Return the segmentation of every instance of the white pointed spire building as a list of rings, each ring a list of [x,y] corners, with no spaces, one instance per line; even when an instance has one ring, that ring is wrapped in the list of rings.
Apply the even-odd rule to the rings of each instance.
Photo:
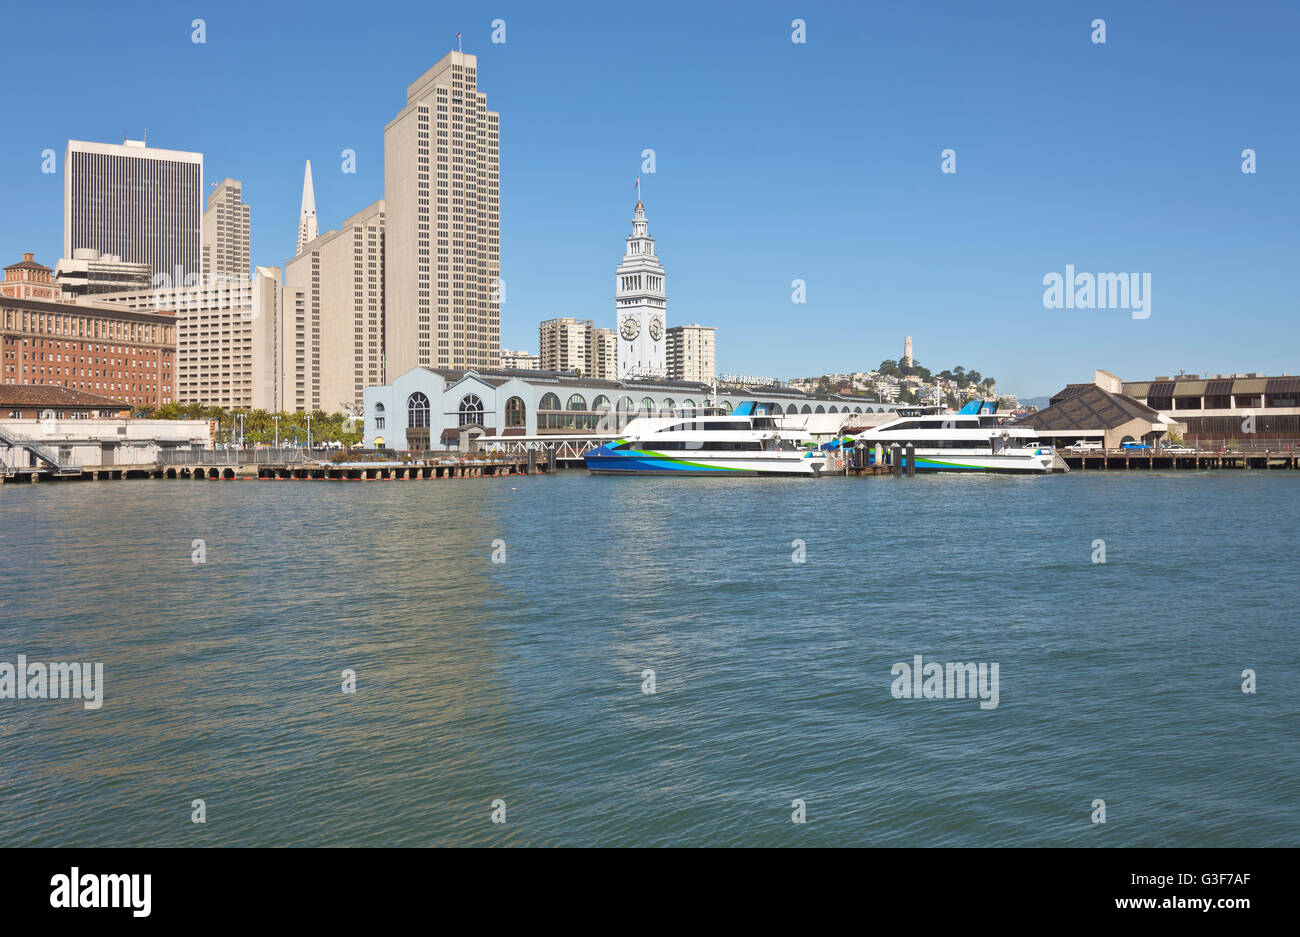
[[[650,236],[643,203],[639,198],[635,207],[632,235],[627,238],[626,254],[616,270],[616,298],[618,345],[618,376],[620,380],[630,377],[661,377],[667,374],[666,349],[666,313],[665,270],[654,252],[654,239]]]
[[[300,255],[306,245],[318,237],[318,227],[310,160],[307,160],[305,169],[296,255]]]

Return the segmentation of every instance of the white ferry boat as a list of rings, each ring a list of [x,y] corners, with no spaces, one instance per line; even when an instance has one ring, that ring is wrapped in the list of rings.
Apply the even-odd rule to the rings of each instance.
[[[726,476],[785,475],[819,476],[828,462],[824,451],[805,451],[801,444],[813,441],[809,433],[780,427],[780,418],[767,413],[765,404],[743,402],[730,415],[715,407],[633,419],[626,427],[621,437],[584,453],[584,461],[591,474]]]
[[[894,445],[914,447],[916,471],[948,471],[1042,473],[1051,472],[1054,459],[1052,447],[1040,445],[1032,428],[1010,425],[1008,415],[996,413],[997,403],[974,401],[955,413],[928,413],[920,409],[900,411],[899,417],[854,437],[858,446],[872,449],[879,445],[886,454]]]

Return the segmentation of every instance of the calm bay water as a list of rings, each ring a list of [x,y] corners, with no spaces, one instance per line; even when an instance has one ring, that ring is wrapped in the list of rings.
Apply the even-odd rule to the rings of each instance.
[[[7,845],[1294,845],[1299,841],[1300,685],[1295,560],[1300,475],[1279,472],[1088,474],[1034,478],[934,476],[911,479],[738,480],[593,478],[575,472],[546,477],[376,483],[135,481],[0,487],[0,660],[103,661],[103,709],[67,700],[0,700],[0,840]],[[894,700],[890,667],[917,654],[929,661],[998,662],[1000,705],[986,712],[973,700]],[[1258,694],[1240,692],[1244,668],[1258,672]],[[206,800],[207,824],[190,823],[192,799]],[[357,671],[356,695],[340,692],[343,669]],[[793,799],[806,801],[807,824],[790,823]],[[1095,798],[1106,800],[1107,823],[1089,822]],[[206,541],[206,563],[191,562],[193,539]],[[495,799],[506,801],[506,824],[490,822]],[[642,693],[643,670],[654,669],[657,693]],[[793,540],[806,542],[806,563],[792,563]],[[506,563],[490,561],[495,539],[505,541]],[[1095,539],[1105,540],[1106,564],[1092,563]]]

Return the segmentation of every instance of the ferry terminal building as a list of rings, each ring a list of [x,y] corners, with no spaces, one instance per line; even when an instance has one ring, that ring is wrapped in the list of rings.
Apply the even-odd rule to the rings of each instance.
[[[598,380],[579,377],[575,373],[508,369],[452,370],[417,367],[395,378],[391,384],[365,388],[363,446],[398,450],[469,449],[483,436],[573,436],[620,429],[634,417],[676,410],[700,408],[711,403],[729,413],[743,401],[765,402],[776,415],[861,415],[863,419],[830,421],[866,427],[888,419],[898,406],[846,395],[809,394],[784,386],[748,387],[717,385],[716,396],[708,384],[657,379]]]

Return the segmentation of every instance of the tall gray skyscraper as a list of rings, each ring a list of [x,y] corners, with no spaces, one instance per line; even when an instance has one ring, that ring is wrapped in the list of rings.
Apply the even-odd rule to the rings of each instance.
[[[385,341],[389,381],[415,366],[451,368],[495,368],[499,366],[500,314],[499,116],[486,108],[486,96],[477,91],[476,56],[451,51],[407,88],[407,104],[385,128]]]
[[[250,207],[242,201],[242,182],[225,178],[208,196],[206,209],[203,214],[202,260],[204,275],[248,279],[250,270]]]
[[[203,210],[203,154],[146,147],[144,142],[127,140],[123,145],[69,141],[65,158],[64,257],[72,258],[76,249],[87,248],[121,257],[122,261],[148,263],[152,274],[165,273],[174,285],[183,285],[186,277],[201,275],[201,217]]]

